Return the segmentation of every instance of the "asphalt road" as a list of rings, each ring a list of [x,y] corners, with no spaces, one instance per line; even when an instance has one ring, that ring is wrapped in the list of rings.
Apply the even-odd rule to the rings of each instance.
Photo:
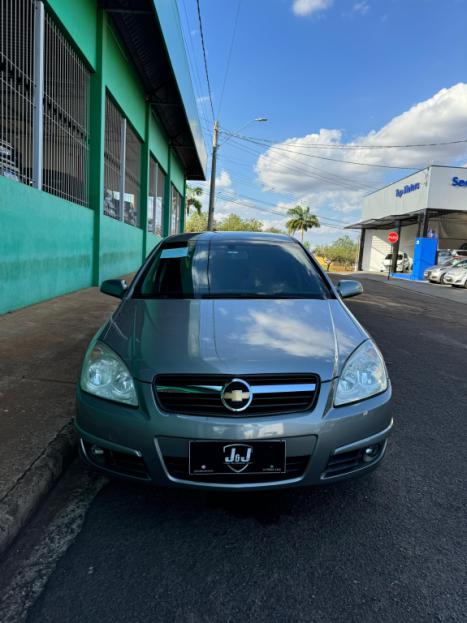
[[[384,463],[371,477],[327,487],[260,494],[220,494],[151,489],[114,481],[104,486],[94,499],[72,545],[64,552],[29,614],[30,623],[77,622],[190,622],[379,621],[466,621],[466,552],[465,508],[467,385],[467,311],[464,305],[426,297],[378,282],[364,280],[365,294],[348,302],[350,308],[376,339],[385,356],[393,383],[395,427]]]

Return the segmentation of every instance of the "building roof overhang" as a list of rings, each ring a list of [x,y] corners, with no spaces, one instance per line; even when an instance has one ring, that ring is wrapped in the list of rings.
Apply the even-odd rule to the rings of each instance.
[[[357,230],[368,229],[384,229],[384,230],[397,227],[399,221],[403,227],[404,226],[417,223],[419,219],[426,210],[422,209],[401,215],[390,215],[377,219],[371,219],[347,225],[344,229],[353,229]],[[432,218],[449,214],[462,213],[458,210],[439,210],[429,209],[427,210],[429,218]]]
[[[146,97],[167,135],[169,142],[179,157],[188,179],[205,180],[207,156],[185,51],[176,5],[162,0],[100,0],[100,6],[105,9],[126,50],[144,89]]]

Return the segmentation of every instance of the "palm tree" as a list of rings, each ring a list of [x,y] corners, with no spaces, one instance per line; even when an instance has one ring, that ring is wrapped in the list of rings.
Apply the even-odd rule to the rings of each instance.
[[[290,217],[286,224],[289,234],[294,235],[297,231],[301,231],[301,241],[303,242],[304,231],[316,227],[320,227],[319,219],[316,215],[312,214],[309,207],[304,208],[299,205],[287,210],[287,215]]]
[[[204,193],[201,187],[192,187],[187,185],[186,194],[186,204],[187,214],[190,214],[190,209],[192,206],[199,215],[201,213],[202,205],[198,198],[200,196]]]

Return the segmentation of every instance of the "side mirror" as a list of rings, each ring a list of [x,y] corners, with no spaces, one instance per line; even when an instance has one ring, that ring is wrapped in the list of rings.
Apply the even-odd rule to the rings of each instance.
[[[105,294],[118,298],[123,298],[124,294],[128,287],[128,286],[125,280],[114,279],[110,279],[103,282],[100,287],[100,291]]]
[[[347,298],[362,294],[363,292],[363,288],[360,282],[355,280],[340,280],[337,285],[337,290],[342,298]]]

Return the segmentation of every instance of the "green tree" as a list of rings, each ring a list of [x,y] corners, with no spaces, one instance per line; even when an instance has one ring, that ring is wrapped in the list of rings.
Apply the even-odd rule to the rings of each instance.
[[[301,241],[303,241],[304,232],[315,227],[320,227],[319,219],[316,215],[312,214],[309,207],[304,208],[299,205],[289,209],[287,212],[289,219],[286,224],[289,234],[294,235],[297,231],[301,231]]]
[[[201,232],[207,230],[207,225],[208,217],[207,213],[200,211],[199,213],[195,212],[190,215],[189,216],[185,225],[185,231],[194,233],[195,232]]]
[[[315,249],[314,254],[322,257],[329,272],[332,263],[343,264],[346,268],[351,268],[356,261],[358,250],[358,243],[354,242],[347,234],[339,238],[330,244],[317,246]]]
[[[219,231],[263,231],[263,224],[261,221],[254,219],[243,219],[236,214],[230,214],[230,215],[219,221],[215,227]]]
[[[193,207],[197,214],[201,214],[202,206],[201,202],[198,198],[204,193],[201,187],[194,187],[187,185],[186,190],[186,206],[187,214],[190,214],[190,209]]]
[[[269,233],[284,234],[285,232],[284,230],[274,227],[269,227],[262,230]]]

